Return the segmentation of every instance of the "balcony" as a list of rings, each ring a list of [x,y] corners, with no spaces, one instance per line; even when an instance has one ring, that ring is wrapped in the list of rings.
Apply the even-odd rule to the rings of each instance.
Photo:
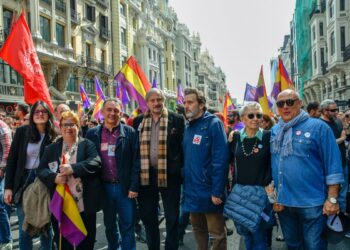
[[[66,9],[66,5],[63,0],[55,0],[55,7],[57,11],[61,11],[59,12],[65,13]]]
[[[13,96],[24,96],[24,88],[22,83],[22,85],[12,84],[0,82],[0,93],[4,96],[8,96],[6,97]]]
[[[111,39],[110,38],[110,33],[106,27],[101,27],[100,30],[100,38],[107,40]]]
[[[80,13],[77,13],[77,11],[73,9],[71,9],[71,22],[76,25],[79,25],[81,22],[81,17]]]
[[[98,4],[105,8],[108,8],[108,0],[98,0],[96,1],[97,3]]]
[[[343,61],[345,62],[349,60],[350,58],[350,44],[347,46],[346,46],[343,52]]]
[[[92,69],[99,71],[100,71],[109,75],[113,74],[112,73],[112,66],[104,63],[100,61],[95,60],[91,58],[87,58],[81,55],[75,55],[76,61],[79,65],[85,66]]]

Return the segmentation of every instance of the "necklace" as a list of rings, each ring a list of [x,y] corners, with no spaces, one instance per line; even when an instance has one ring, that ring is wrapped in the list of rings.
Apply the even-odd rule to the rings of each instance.
[[[244,142],[246,140],[243,140],[243,142],[241,144],[242,149],[244,156],[245,156],[247,157],[252,155],[255,151],[257,144],[258,139],[256,138],[255,142],[250,153],[247,153],[244,146]]]

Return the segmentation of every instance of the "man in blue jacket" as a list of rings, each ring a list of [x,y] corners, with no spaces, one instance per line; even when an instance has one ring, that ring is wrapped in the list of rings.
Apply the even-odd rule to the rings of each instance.
[[[184,201],[183,210],[190,213],[191,222],[198,247],[198,249],[208,249],[208,245],[209,233],[214,238],[213,245],[214,250],[227,248],[226,234],[225,229],[225,221],[222,213],[223,209],[225,186],[227,182],[228,170],[228,151],[226,135],[222,122],[215,116],[206,111],[206,100],[202,92],[195,89],[185,89],[185,100],[184,104],[186,117],[189,121],[186,127],[183,141],[184,159]]]
[[[120,123],[120,115],[121,105],[119,101],[115,99],[108,99],[103,103],[102,114],[104,117],[104,123],[88,131],[86,137],[95,143],[102,161],[102,180],[106,196],[103,210],[104,216],[105,231],[108,242],[108,250],[115,250],[119,248],[119,244],[117,226],[117,213],[119,220],[118,222],[121,236],[121,249],[136,249],[135,237],[134,232],[135,202],[134,198],[138,196],[140,165],[140,161],[138,145],[138,138],[137,134],[132,127]]]

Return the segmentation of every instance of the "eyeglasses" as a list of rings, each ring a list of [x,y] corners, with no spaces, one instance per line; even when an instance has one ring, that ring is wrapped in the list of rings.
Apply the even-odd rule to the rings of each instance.
[[[48,112],[47,110],[35,110],[34,113],[34,115],[38,115],[41,114],[45,115],[49,113]]]
[[[335,108],[337,109],[327,109],[327,111],[334,113],[335,112],[339,112],[339,108]]]
[[[289,99],[285,100],[277,101],[276,104],[278,108],[282,108],[286,105],[285,104],[289,107],[292,107],[298,99]]]
[[[254,119],[255,116],[257,119],[261,119],[262,118],[262,114],[261,113],[253,114],[255,113],[251,113],[246,116],[250,119]]]
[[[61,124],[61,127],[66,129],[71,128],[73,128],[77,125],[73,123],[64,123],[66,124]]]

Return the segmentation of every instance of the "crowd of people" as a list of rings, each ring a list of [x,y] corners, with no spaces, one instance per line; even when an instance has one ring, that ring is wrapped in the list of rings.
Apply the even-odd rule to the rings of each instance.
[[[94,249],[96,234],[96,213],[102,210],[108,249],[113,250],[119,249],[128,250],[136,249],[135,232],[143,224],[146,234],[145,241],[150,250],[160,250],[159,205],[161,196],[166,228],[165,250],[178,249],[183,242],[186,226],[191,223],[198,250],[205,250],[211,247],[215,250],[227,249],[227,228],[225,222],[228,218],[233,220],[238,234],[243,235],[246,250],[271,248],[272,227],[279,223],[288,249],[327,249],[327,231],[336,219],[347,220],[349,211],[348,181],[350,128],[350,109],[341,113],[333,100],[311,103],[303,111],[302,102],[295,90],[285,90],[279,94],[275,103],[278,115],[263,114],[261,106],[255,102],[248,103],[239,110],[229,110],[226,121],[220,112],[207,109],[205,97],[201,91],[189,88],[184,91],[184,105],[178,105],[176,113],[165,107],[165,96],[161,90],[153,88],[145,96],[148,107],[146,112],[135,117],[123,114],[121,102],[116,99],[105,99],[102,109],[103,122],[89,121],[87,115],[79,116],[65,104],[59,104],[53,113],[45,102],[39,101],[33,105],[17,104],[15,113],[16,121],[0,111],[0,249],[13,249],[10,224],[11,206],[16,208],[19,226],[19,249],[24,250],[33,248],[33,238],[40,236],[41,249]],[[60,235],[60,225],[55,217],[45,212],[58,184],[67,184],[77,206],[88,234],[78,246],[74,246]],[[40,191],[36,198],[42,202],[33,202],[33,187]],[[344,234],[349,233],[343,228]]]

